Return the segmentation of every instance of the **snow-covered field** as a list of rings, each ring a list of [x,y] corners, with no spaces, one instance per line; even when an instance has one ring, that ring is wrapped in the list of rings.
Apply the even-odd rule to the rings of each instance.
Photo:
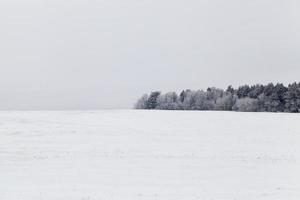
[[[118,110],[108,111],[64,111],[0,112],[0,200],[159,200],[300,200],[300,115],[296,114],[214,112],[156,111]]]

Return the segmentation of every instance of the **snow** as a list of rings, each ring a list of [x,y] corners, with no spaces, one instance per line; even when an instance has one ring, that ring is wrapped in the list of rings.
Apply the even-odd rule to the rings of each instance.
[[[105,110],[102,111],[0,111],[0,200],[168,200],[300,200],[300,114],[214,112],[184,111]]]

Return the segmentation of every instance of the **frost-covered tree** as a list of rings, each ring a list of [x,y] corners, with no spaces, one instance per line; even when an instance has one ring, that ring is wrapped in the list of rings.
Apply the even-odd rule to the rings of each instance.
[[[157,100],[161,93],[158,91],[154,91],[156,92],[151,92],[151,93],[147,101],[147,108],[150,109],[154,109],[156,108],[158,104]]]
[[[223,110],[266,112],[300,112],[300,83],[294,83],[286,87],[282,84],[278,83],[275,86],[272,82],[266,85],[257,84],[252,86],[246,85],[241,86],[236,89],[230,86],[225,90],[213,87],[209,87],[206,91],[200,90],[195,91],[191,90],[183,90],[178,96],[175,92],[171,92],[164,94],[160,94],[160,92],[152,92],[149,96],[145,95],[139,99],[135,105],[135,108],[140,109],[154,109],[173,110],[177,109],[184,110]]]
[[[258,100],[247,97],[244,97],[246,98],[237,99],[235,105],[233,106],[233,110],[244,112],[256,112],[258,108],[257,105],[257,101]]]
[[[183,102],[182,103],[182,109],[185,110],[191,110],[195,107],[196,99],[195,91],[187,90],[185,92],[185,97]]]
[[[236,96],[231,93],[227,93],[225,94],[221,97],[217,99],[215,107],[215,110],[218,110],[231,111],[236,102],[237,96]]]
[[[214,98],[212,94],[212,93],[201,91],[203,90],[199,90],[195,92],[195,102],[194,107],[191,108],[194,110],[213,110],[215,106]]]
[[[146,94],[144,94],[136,103],[134,107],[136,108],[134,109],[147,109],[148,107],[147,108],[148,102],[148,95]]]
[[[179,103],[180,103],[178,96],[175,92],[168,92],[170,93],[163,94],[158,97],[157,101],[157,105],[156,109],[169,110],[178,110],[180,107]]]
[[[217,99],[223,96],[224,92],[223,90],[218,88],[212,87],[213,88],[208,88],[207,90],[207,94],[208,100],[210,100],[216,102]]]

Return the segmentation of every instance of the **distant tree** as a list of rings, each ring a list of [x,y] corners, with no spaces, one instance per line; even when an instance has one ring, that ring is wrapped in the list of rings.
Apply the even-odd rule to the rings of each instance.
[[[228,89],[227,87],[226,92],[232,94],[232,96],[235,92],[234,88],[230,85],[229,87],[228,85]]]
[[[229,85],[226,91],[213,87],[209,87],[206,91],[200,90],[195,91],[191,90],[184,90],[178,95],[174,92],[170,92],[162,95],[160,92],[153,92],[149,95],[144,95],[135,103],[135,108],[140,109],[145,109],[182,110],[225,110],[263,112],[300,112],[300,83],[294,83],[286,87],[282,84],[278,83],[275,86],[272,82],[266,85],[257,84],[252,86],[246,85],[241,86],[236,89]]]
[[[273,106],[274,107],[276,107],[275,102],[273,102],[272,97],[273,91],[274,93],[274,88],[275,88],[273,83],[270,83],[263,87],[264,88],[258,86],[253,90],[249,93],[249,97],[253,97],[253,98],[257,99],[258,111],[263,112],[274,112]]]
[[[262,85],[256,84],[258,85],[255,85],[251,86],[250,90],[248,94],[248,97],[257,99],[259,96],[259,95],[263,94],[264,90],[264,86]]]
[[[184,89],[180,94],[179,99],[180,102],[183,103],[186,96],[186,93]]]
[[[260,94],[258,98],[259,102],[260,111],[275,112],[283,112],[285,109],[285,93],[287,92],[287,88],[282,84],[279,84],[279,83],[275,85],[272,83],[270,83],[264,87],[264,90],[262,94]],[[263,105],[263,110],[262,108]]]
[[[270,97],[271,101],[270,109],[270,112],[283,112],[285,109],[285,93],[286,93],[288,89],[282,84],[279,84],[279,83],[274,86],[273,91]]]
[[[267,112],[267,108],[266,104],[268,104],[265,102],[269,101],[269,99],[266,95],[262,93],[262,94],[259,95],[257,99],[257,111],[260,112]]]
[[[134,109],[147,109],[148,107],[148,95],[146,94],[144,94],[136,103],[134,107],[136,108]]]
[[[213,110],[214,106],[214,101],[211,100],[208,94],[210,92],[205,92],[201,90],[199,90],[195,92],[194,91],[194,95],[195,101],[193,105],[192,110]]]
[[[275,87],[273,83],[270,83],[266,85],[264,89],[264,92],[263,93],[267,96],[271,96],[273,92],[274,88]]]
[[[155,109],[157,106],[158,105],[157,100],[161,93],[158,91],[154,91],[156,92],[151,92],[151,93],[147,101],[147,108],[150,109]]]
[[[222,89],[217,89],[219,88],[211,87],[213,88],[209,88],[207,91],[207,99],[209,100],[214,102],[212,103],[216,103],[216,100],[221,97],[223,96],[224,92]]]
[[[195,91],[187,90],[185,92],[185,96],[184,100],[182,104],[182,109],[185,110],[191,110],[195,107],[196,99],[196,94],[195,96],[196,92]]]
[[[182,103],[179,100],[178,95],[174,92],[168,92],[170,93],[163,94],[158,97],[157,102],[157,109],[168,110],[176,110],[180,109],[180,107],[179,103]]]
[[[296,113],[300,112],[300,83],[294,83],[289,85],[284,97],[285,101],[285,112],[289,112]]]
[[[226,92],[228,93],[225,94],[221,97],[217,99],[215,107],[215,110],[218,110],[231,111],[236,101],[237,97],[238,96],[236,96],[231,93]]]
[[[239,99],[240,98],[249,97],[248,95],[251,90],[250,86],[248,85],[243,85],[245,86],[241,86],[237,89],[236,93]]]
[[[248,97],[244,97],[246,98],[237,99],[237,100],[234,106],[233,105],[233,110],[244,112],[257,112],[258,107],[257,106],[257,101],[258,100],[254,99]]]

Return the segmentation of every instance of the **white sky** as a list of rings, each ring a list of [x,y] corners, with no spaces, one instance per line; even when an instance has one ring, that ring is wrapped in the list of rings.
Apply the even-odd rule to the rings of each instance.
[[[210,86],[225,88],[230,84],[234,85],[273,82],[281,82],[285,83],[300,81],[300,1],[296,0],[179,0],[50,0],[0,0],[0,109],[71,109],[130,108],[138,97],[153,90],[165,91],[187,89],[204,89]]]

